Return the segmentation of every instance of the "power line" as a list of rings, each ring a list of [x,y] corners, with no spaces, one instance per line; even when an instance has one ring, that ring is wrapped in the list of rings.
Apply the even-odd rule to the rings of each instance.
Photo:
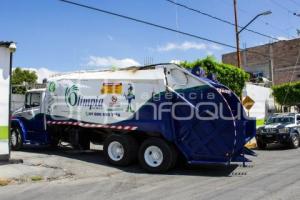
[[[70,4],[85,8],[96,11],[104,13],[115,16],[133,21],[151,26],[166,30],[177,33],[195,38],[206,41],[224,46],[235,49],[236,47],[232,45],[217,41],[207,38],[189,33],[173,29],[173,28],[168,27],[156,24],[139,19],[127,16],[109,11],[101,9],[86,5],[82,4],[67,0],[59,0],[59,1]]]
[[[300,3],[295,1],[296,0],[290,0],[290,1],[299,6],[300,6]]]
[[[66,0],[57,0],[59,1],[77,6],[100,12],[111,15],[126,19],[144,24],[162,29],[177,33],[188,36],[198,39],[221,45],[221,46],[230,47],[228,48],[236,49],[236,47],[235,46],[220,42],[211,39],[205,38],[200,36],[177,30],[167,27],[149,22],[131,17],[116,13],[104,10],[86,5],[77,3],[72,1]],[[247,49],[241,49],[241,51],[245,51],[272,59],[274,59],[274,57],[270,57],[270,55],[264,54],[249,50],[249,48]],[[282,58],[278,59],[279,60],[286,61],[290,61],[290,60]]]
[[[164,0],[172,4],[182,7],[186,9],[197,13],[211,18],[219,21],[230,25],[235,26],[235,24],[234,23],[223,19],[212,15],[204,12],[197,9],[192,8],[186,5],[179,3],[176,2],[172,0]],[[262,36],[278,41],[279,41],[279,39],[265,34],[257,31],[255,31],[251,29],[246,28],[245,30],[256,34]],[[242,26],[238,25],[239,28],[243,28]]]
[[[262,19],[258,19],[258,21],[260,21],[264,23],[264,24],[269,26],[271,28],[277,31],[279,31],[283,33],[288,35],[289,38],[294,38],[295,40],[295,37],[290,35],[291,34],[287,31],[283,29],[282,29],[275,25]],[[243,9],[238,7],[239,13],[246,14],[244,15],[251,16],[248,10]],[[229,7],[232,7],[233,5],[234,4],[227,1],[218,1]],[[295,28],[294,26],[293,28]]]
[[[288,11],[287,12],[292,14],[295,15],[295,12],[291,11],[290,9],[285,6],[284,6],[280,3],[278,3],[278,2],[274,0],[269,0],[276,5],[284,10]]]

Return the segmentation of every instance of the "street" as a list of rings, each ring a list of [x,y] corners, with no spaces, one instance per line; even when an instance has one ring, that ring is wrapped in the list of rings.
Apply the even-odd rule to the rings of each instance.
[[[267,150],[256,150],[258,157],[252,157],[253,163],[249,163],[246,168],[234,165],[230,167],[210,166],[187,166],[180,164],[178,167],[167,174],[147,174],[137,165],[124,168],[118,168],[107,165],[100,149],[88,152],[80,152],[66,148],[62,148],[58,150],[48,150],[44,148],[28,148],[18,152],[12,152],[12,159],[24,159],[24,163],[20,164],[6,165],[0,166],[0,171],[4,172],[2,167],[12,166],[16,169],[28,171],[13,182],[7,186],[0,187],[1,200],[16,199],[32,200],[35,199],[102,199],[231,199],[298,199],[300,192],[300,158],[299,160],[300,149],[287,149],[278,145],[274,145]],[[25,176],[32,176],[31,172],[40,177],[40,181],[28,181]],[[0,178],[4,175],[0,173]]]

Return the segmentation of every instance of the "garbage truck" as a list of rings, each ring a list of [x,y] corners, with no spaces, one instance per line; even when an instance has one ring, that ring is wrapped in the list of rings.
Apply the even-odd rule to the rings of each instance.
[[[103,144],[103,151],[109,163],[120,166],[126,166],[138,160],[141,167],[150,172],[158,173],[165,172],[175,166],[180,156],[189,164],[223,164],[227,165],[233,162],[244,162],[251,161],[244,156],[256,154],[243,146],[255,136],[256,127],[254,119],[247,118],[243,107],[238,97],[227,87],[215,81],[199,76],[199,68],[195,68],[189,71],[176,64],[158,64],[148,66],[123,68],[116,70],[82,71],[62,74],[51,77],[48,81],[46,89],[31,90],[26,93],[25,106],[13,113],[11,124],[11,145],[13,149],[19,149],[25,143],[38,144],[45,144],[55,146],[61,141],[65,141],[80,149],[90,149],[90,143]]]

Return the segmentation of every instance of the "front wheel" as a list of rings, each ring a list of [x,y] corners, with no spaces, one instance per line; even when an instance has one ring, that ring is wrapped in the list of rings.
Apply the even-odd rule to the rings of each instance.
[[[141,166],[146,170],[151,173],[160,173],[168,171],[170,169],[175,166],[178,155],[177,156],[177,151],[173,145],[168,143],[162,139],[158,138],[149,138],[143,142],[139,150],[139,161]]]
[[[290,147],[294,149],[297,149],[299,146],[299,137],[295,134],[291,136],[290,143]]]
[[[266,150],[267,144],[260,140],[257,140],[257,145],[258,149],[264,150],[265,148]]]
[[[11,130],[10,141],[10,145],[12,150],[20,150],[22,148],[23,144],[23,142],[20,128],[18,127],[13,127]]]

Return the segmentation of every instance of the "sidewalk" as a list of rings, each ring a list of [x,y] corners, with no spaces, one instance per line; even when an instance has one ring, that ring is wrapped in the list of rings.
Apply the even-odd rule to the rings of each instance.
[[[38,164],[18,162],[11,161],[13,162],[0,162],[0,186],[5,186],[9,184],[16,184],[27,182],[45,181],[49,181],[59,179],[59,178],[68,176],[68,174],[65,170],[55,166],[49,166],[44,164],[38,163]]]
[[[0,150],[1,154],[8,154],[8,142],[6,141],[0,140]]]

